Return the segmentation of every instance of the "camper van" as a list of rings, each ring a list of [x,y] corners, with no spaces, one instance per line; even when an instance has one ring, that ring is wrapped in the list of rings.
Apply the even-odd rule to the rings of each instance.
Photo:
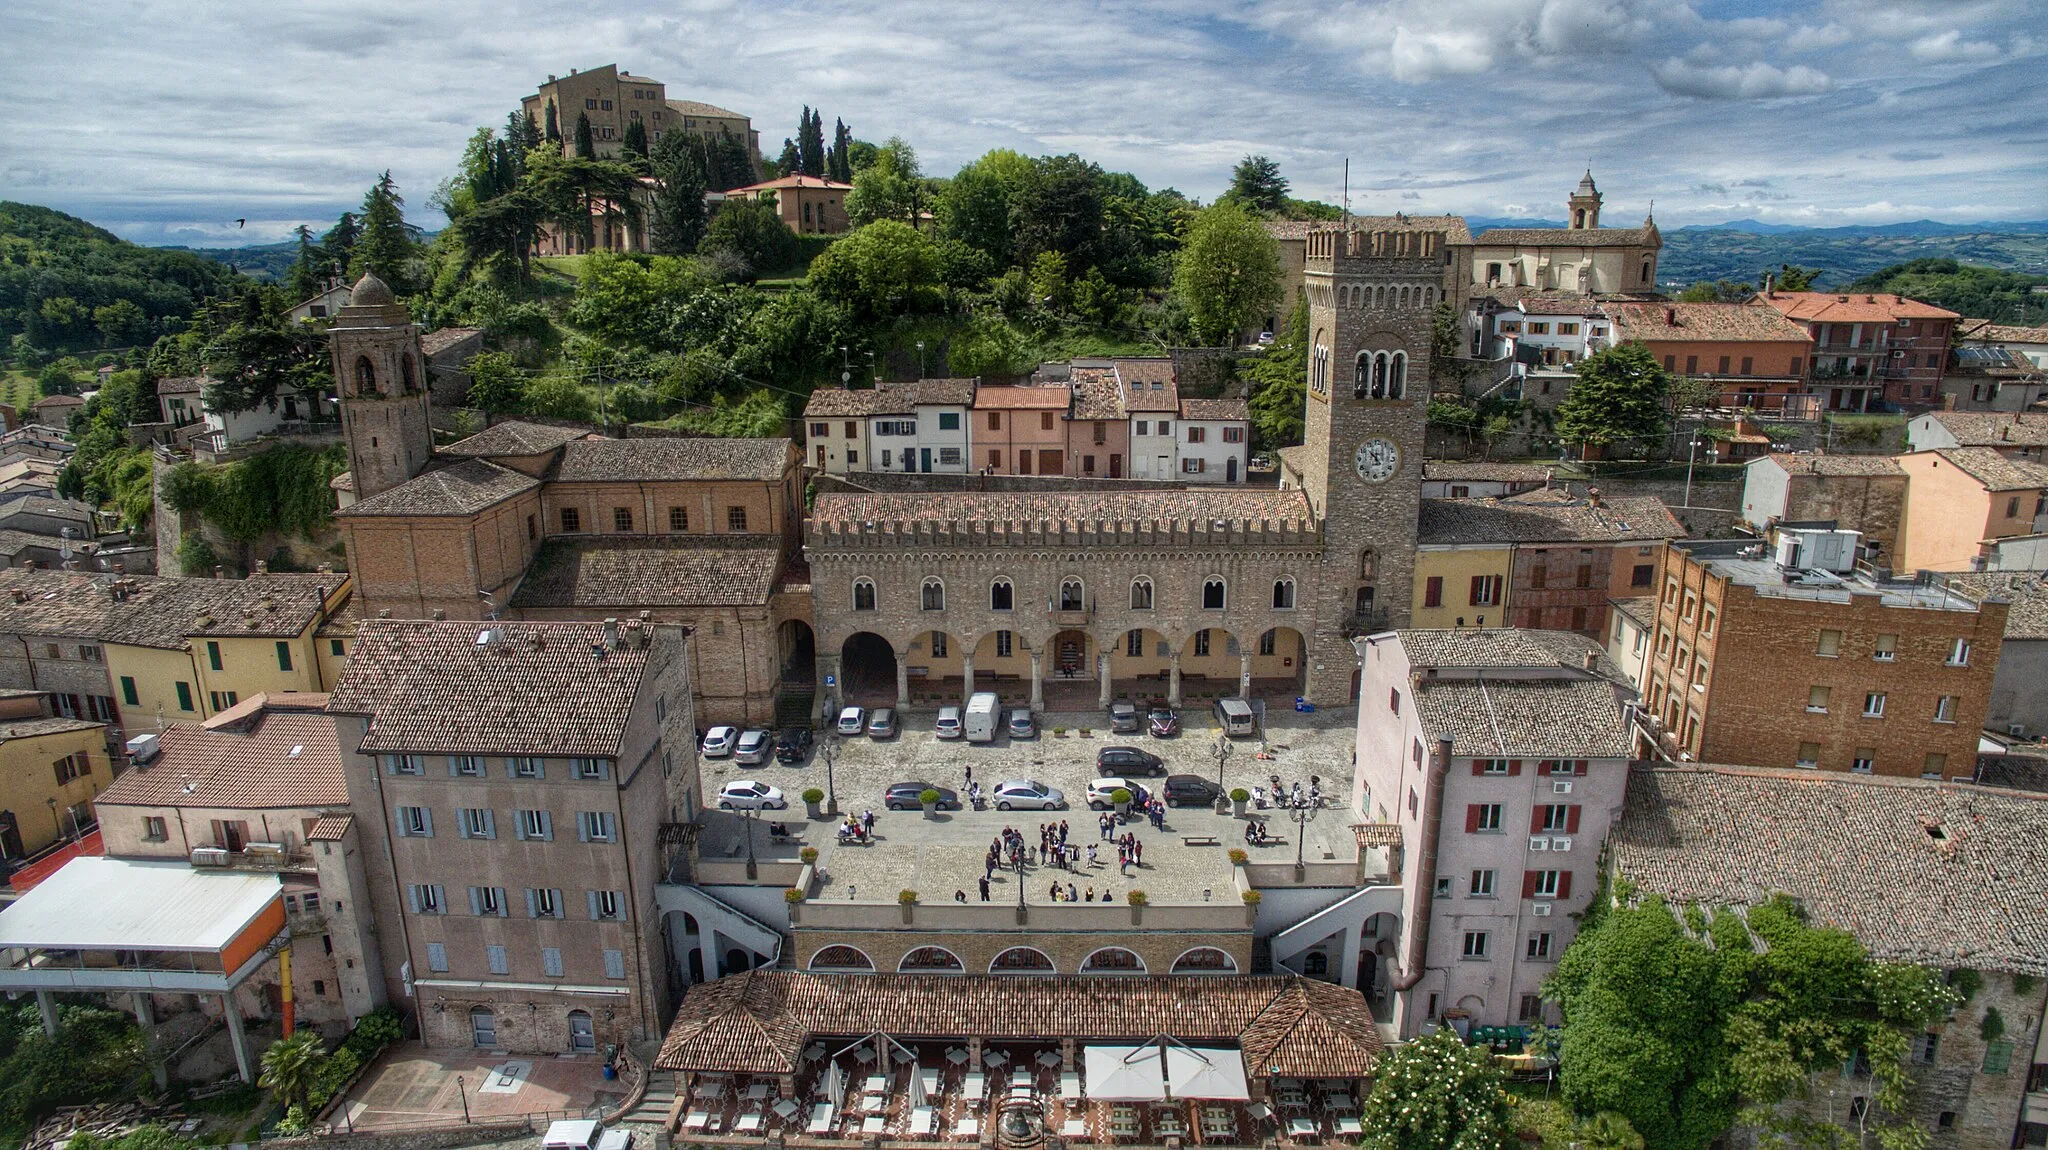
[[[1250,704],[1242,698],[1226,697],[1217,700],[1214,705],[1215,717],[1224,734],[1231,737],[1251,736],[1257,733],[1255,716]]]
[[[966,740],[970,742],[994,742],[1000,723],[1000,709],[997,695],[992,692],[977,692],[970,697],[965,713],[964,726]]]

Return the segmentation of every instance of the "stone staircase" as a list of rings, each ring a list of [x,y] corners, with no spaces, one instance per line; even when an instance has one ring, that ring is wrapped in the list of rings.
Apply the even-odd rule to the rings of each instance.
[[[654,1070],[650,1066],[648,1086],[639,1104],[615,1117],[613,1123],[630,1123],[658,1127],[665,1125],[676,1097],[676,1077],[673,1071]]]

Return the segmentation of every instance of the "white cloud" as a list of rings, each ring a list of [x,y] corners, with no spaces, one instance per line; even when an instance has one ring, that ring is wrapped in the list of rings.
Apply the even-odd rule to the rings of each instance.
[[[1819,94],[1832,90],[1835,84],[1827,74],[1803,65],[1781,68],[1758,60],[1745,66],[1701,64],[1686,58],[1672,57],[1652,71],[1659,86],[1675,95],[1712,100],[1742,100],[1773,99]]]
[[[1835,48],[1850,43],[1853,39],[1853,33],[1843,25],[1831,22],[1820,26],[1802,26],[1790,32],[1784,39],[1784,46],[1795,53]]]
[[[2001,51],[1997,45],[1981,41],[1963,41],[1960,29],[1951,29],[1945,32],[1916,40],[1909,50],[1915,58],[1931,61],[1987,60],[1999,58]]]

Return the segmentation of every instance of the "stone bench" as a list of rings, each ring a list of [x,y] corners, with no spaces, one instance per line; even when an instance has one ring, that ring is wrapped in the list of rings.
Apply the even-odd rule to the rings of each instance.
[[[1182,837],[1184,846],[1220,846],[1219,837],[1212,835],[1186,835]]]

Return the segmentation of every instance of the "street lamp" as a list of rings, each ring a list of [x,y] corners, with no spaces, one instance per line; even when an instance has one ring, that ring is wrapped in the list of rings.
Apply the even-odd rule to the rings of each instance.
[[[754,834],[753,827],[759,813],[757,808],[746,808],[741,811],[747,842],[747,876],[750,881],[757,877],[757,863],[755,853]]]
[[[819,752],[825,763],[827,774],[827,813],[834,816],[838,814],[833,768],[839,742],[837,730],[829,730],[820,744]]]
[[[46,799],[53,821],[57,837],[61,842],[65,837],[61,820],[57,813],[57,800],[53,797]]]
[[[1223,792],[1225,764],[1233,749],[1226,734],[1219,733],[1213,753],[1218,760],[1218,776],[1217,780],[1219,792]],[[1223,796],[1219,793],[1219,802]]]
[[[925,376],[925,359],[924,354],[926,346],[924,340],[917,340],[916,344],[919,360],[919,380],[922,381]]]
[[[1025,908],[1025,895],[1024,890],[1025,884],[1024,871],[1025,873],[1024,852],[1018,851],[1014,857],[1013,863],[1016,876],[1016,882],[1018,897],[1018,909],[1022,912]]]
[[[1305,829],[1307,824],[1315,820],[1321,810],[1320,799],[1312,803],[1297,803],[1288,809],[1288,817],[1296,826],[1297,858],[1296,865],[1297,875],[1305,866]]]

